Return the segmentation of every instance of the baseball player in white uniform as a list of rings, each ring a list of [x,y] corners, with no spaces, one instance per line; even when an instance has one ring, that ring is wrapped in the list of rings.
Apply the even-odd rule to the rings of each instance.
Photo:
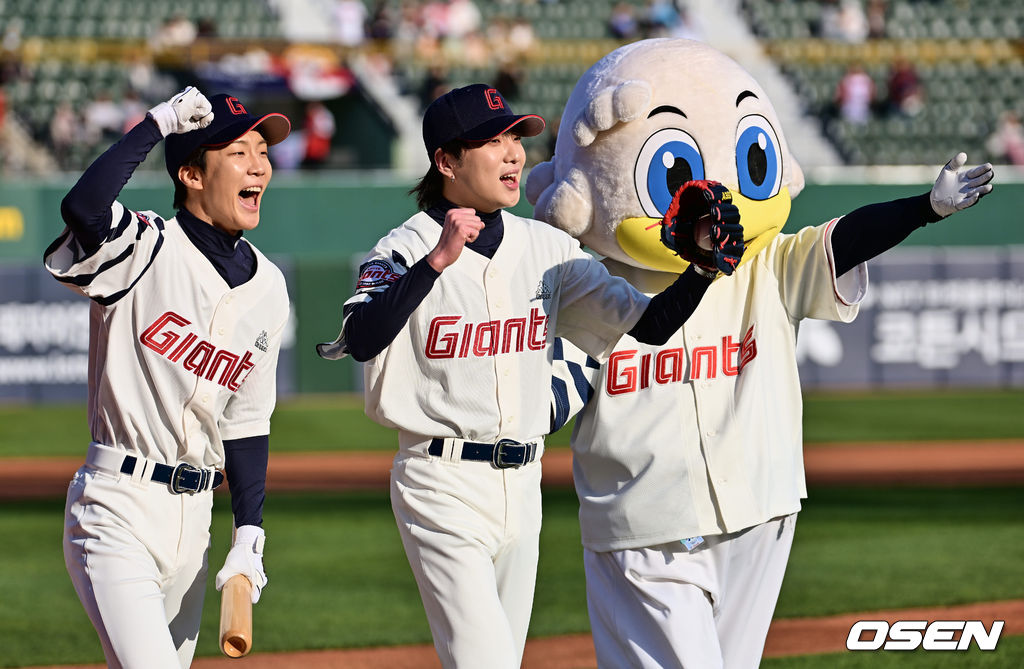
[[[963,169],[967,157],[960,153],[944,167],[929,194],[862,207],[842,217],[792,234],[772,234],[746,239],[751,247],[729,280],[715,280],[691,318],[662,345],[648,345],[624,334],[602,365],[568,343],[556,350],[552,411],[557,429],[583,404],[572,435],[574,481],[578,495],[591,626],[599,667],[749,669],[758,666],[789,556],[797,513],[806,494],[802,450],[802,404],[795,348],[799,323],[806,318],[851,322],[867,289],[867,260],[900,243],[911,231],[970,206],[991,190],[992,165]],[[559,175],[578,171],[614,194],[618,180],[633,178],[621,165],[667,166],[708,175],[666,190],[666,171],[639,182],[640,202],[623,196],[610,206],[606,189],[576,207],[540,206],[540,215],[570,226],[578,209],[591,214],[594,222],[584,241],[610,257],[603,261],[610,271],[648,294],[658,291],[685,265],[658,247],[658,220],[676,226],[691,192],[711,192],[709,178],[719,178],[734,191],[714,195],[740,209],[745,232],[782,229],[796,172],[774,111],[761,87],[737,65],[705,45],[685,40],[653,40],[624,47],[609,57],[607,71],[596,65],[577,86],[567,108],[583,109],[618,85],[652,84],[602,123],[606,136],[582,131],[592,116],[564,117],[555,160],[569,156],[569,165],[556,164],[548,193],[557,192]],[[676,163],[638,148],[665,136],[664,156],[678,151]],[[660,210],[642,208],[644,196],[651,202],[664,195]],[[695,63],[685,73],[658,63]],[[563,186],[587,190],[568,179]]]
[[[318,346],[320,355],[331,360],[349,354],[364,364],[366,412],[373,420],[399,430],[399,448],[391,474],[392,504],[403,543],[420,591],[438,654],[444,667],[519,668],[532,607],[541,521],[540,460],[550,427],[549,400],[553,336],[563,335],[600,360],[626,330],[647,341],[663,341],[693,310],[711,279],[690,271],[651,300],[609,273],[569,236],[546,225],[501,211],[517,203],[525,153],[519,138],[540,134],[544,123],[537,115],[516,116],[496,89],[477,83],[441,96],[425,112],[422,133],[432,165],[415,190],[421,210],[381,240],[363,261],[355,295],[345,303],[342,333],[336,341]],[[720,258],[739,256],[743,244],[725,233]]]
[[[98,633],[109,667],[180,668],[191,664],[199,629],[206,577],[213,490],[228,473],[235,526],[233,545],[217,578],[218,590],[232,575],[243,574],[252,582],[254,603],[264,585],[262,512],[270,419],[275,403],[276,362],[290,306],[282,273],[241,235],[259,224],[260,205],[272,172],[266,148],[287,136],[291,126],[284,115],[252,116],[236,97],[221,94],[209,98],[190,87],[159,106],[91,165],[61,203],[66,228],[45,253],[45,266],[62,284],[91,299],[88,418],[92,442],[68,489],[64,536],[65,563],[79,597]],[[153,211],[133,212],[116,201],[119,191],[152,148],[165,137],[166,164],[175,186],[176,217],[165,219]]]

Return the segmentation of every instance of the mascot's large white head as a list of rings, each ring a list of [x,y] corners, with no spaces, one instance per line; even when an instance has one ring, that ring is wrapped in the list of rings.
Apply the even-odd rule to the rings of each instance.
[[[661,243],[659,223],[680,184],[692,179],[718,180],[731,190],[739,210],[747,247],[743,262],[757,254],[781,231],[789,214],[791,201],[804,186],[803,172],[790,153],[776,114],[762,87],[736,62],[704,43],[682,39],[651,39],[631,43],[608,54],[588,70],[577,83],[564,110],[553,158],[533,168],[526,183],[526,196],[535,207],[535,217],[570,233],[600,254],[637,267],[680,274],[688,264]]]

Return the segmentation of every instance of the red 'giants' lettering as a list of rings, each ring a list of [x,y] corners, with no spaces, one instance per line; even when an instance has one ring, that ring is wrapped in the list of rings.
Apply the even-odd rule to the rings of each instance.
[[[682,348],[673,348],[640,355],[639,361],[635,360],[639,350],[623,350],[615,352],[609,357],[605,388],[608,395],[619,395],[647,388],[653,383],[661,385],[683,381],[686,364],[686,351]],[[731,336],[723,336],[721,347],[709,346],[696,347],[691,350],[689,380],[704,378],[713,379],[720,373],[726,376],[737,376],[745,365],[755,358],[757,353],[752,325],[738,344]]]
[[[548,317],[536,308],[532,308],[529,318],[524,317],[465,324],[459,326],[462,316],[437,316],[430,321],[425,350],[426,357],[434,359],[476,357],[488,357],[502,354],[522,352],[527,349],[537,351],[542,350],[546,347]]]
[[[187,319],[173,312],[168,311],[156,319],[140,336],[141,343],[173,363],[180,363],[184,369],[198,376],[217,383],[233,391],[237,391],[254,365],[251,359],[251,354],[248,350],[242,356],[224,349],[218,349],[192,332],[183,332],[183,328],[191,324]]]

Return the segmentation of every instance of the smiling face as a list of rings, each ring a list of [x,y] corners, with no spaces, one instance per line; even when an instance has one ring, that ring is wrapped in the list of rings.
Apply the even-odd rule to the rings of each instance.
[[[462,154],[458,160],[439,149],[435,154],[435,163],[445,179],[443,190],[444,197],[456,205],[473,208],[480,212],[487,213],[503,208],[515,206],[520,198],[520,180],[525,160],[525,151],[519,135],[510,132],[482,143],[472,143]]]
[[[183,166],[179,171],[179,179],[187,189],[185,207],[196,217],[232,234],[256,228],[259,223],[261,200],[272,174],[267,142],[257,130],[252,130],[224,147],[209,150],[206,154],[206,164],[204,169],[192,166]]]

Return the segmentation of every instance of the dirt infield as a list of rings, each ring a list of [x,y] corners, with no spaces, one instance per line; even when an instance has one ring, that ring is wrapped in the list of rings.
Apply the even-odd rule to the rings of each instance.
[[[993,620],[1005,620],[1002,636],[1024,634],[1024,599],[933,609],[910,609],[854,613],[815,618],[778,619],[773,622],[766,641],[765,658],[809,654],[842,652],[852,624],[857,620],[969,620],[983,620],[989,627]],[[313,651],[288,653],[255,653],[245,658],[244,669],[441,669],[433,648],[429,644],[361,649]],[[528,640],[522,667],[526,669],[593,669],[597,664],[589,635],[582,634]],[[228,669],[241,666],[236,660],[221,657],[195,659],[192,669]],[[102,669],[102,665],[48,667],[47,669]]]
[[[912,484],[953,485],[1024,484],[1024,441],[980,441],[974,442],[878,443],[831,445],[809,445],[804,448],[807,480],[810,485],[889,485]],[[386,488],[393,454],[389,452],[327,452],[302,454],[271,454],[268,475],[268,491],[346,490]],[[66,458],[0,458],[0,501],[64,496],[70,477],[83,462],[80,457]],[[548,486],[571,486],[571,454],[565,448],[546,452],[543,458],[544,484]]]
[[[953,442],[816,445],[805,446],[805,467],[809,485],[959,485],[1024,484],[1024,441],[981,441],[977,442]],[[825,617],[774,620],[766,642],[765,657],[771,657],[843,651],[851,625],[857,620],[960,620],[1005,621],[1003,636],[1024,634],[1024,599],[944,608],[864,612]],[[268,491],[285,491],[379,489],[387,486],[392,453],[272,454],[268,474]],[[280,653],[255,653],[245,659],[246,669],[432,669],[440,666],[430,645]],[[18,459],[0,459],[0,500],[62,497],[72,474],[81,464],[81,458]],[[589,635],[572,635],[559,637],[532,639],[528,642],[523,664],[526,669],[591,669],[597,665]],[[571,454],[566,450],[552,450],[543,456],[545,486],[571,486]],[[224,669],[241,665],[227,658],[198,658],[193,665],[196,669]],[[100,669],[101,665],[77,665],[76,669]]]

